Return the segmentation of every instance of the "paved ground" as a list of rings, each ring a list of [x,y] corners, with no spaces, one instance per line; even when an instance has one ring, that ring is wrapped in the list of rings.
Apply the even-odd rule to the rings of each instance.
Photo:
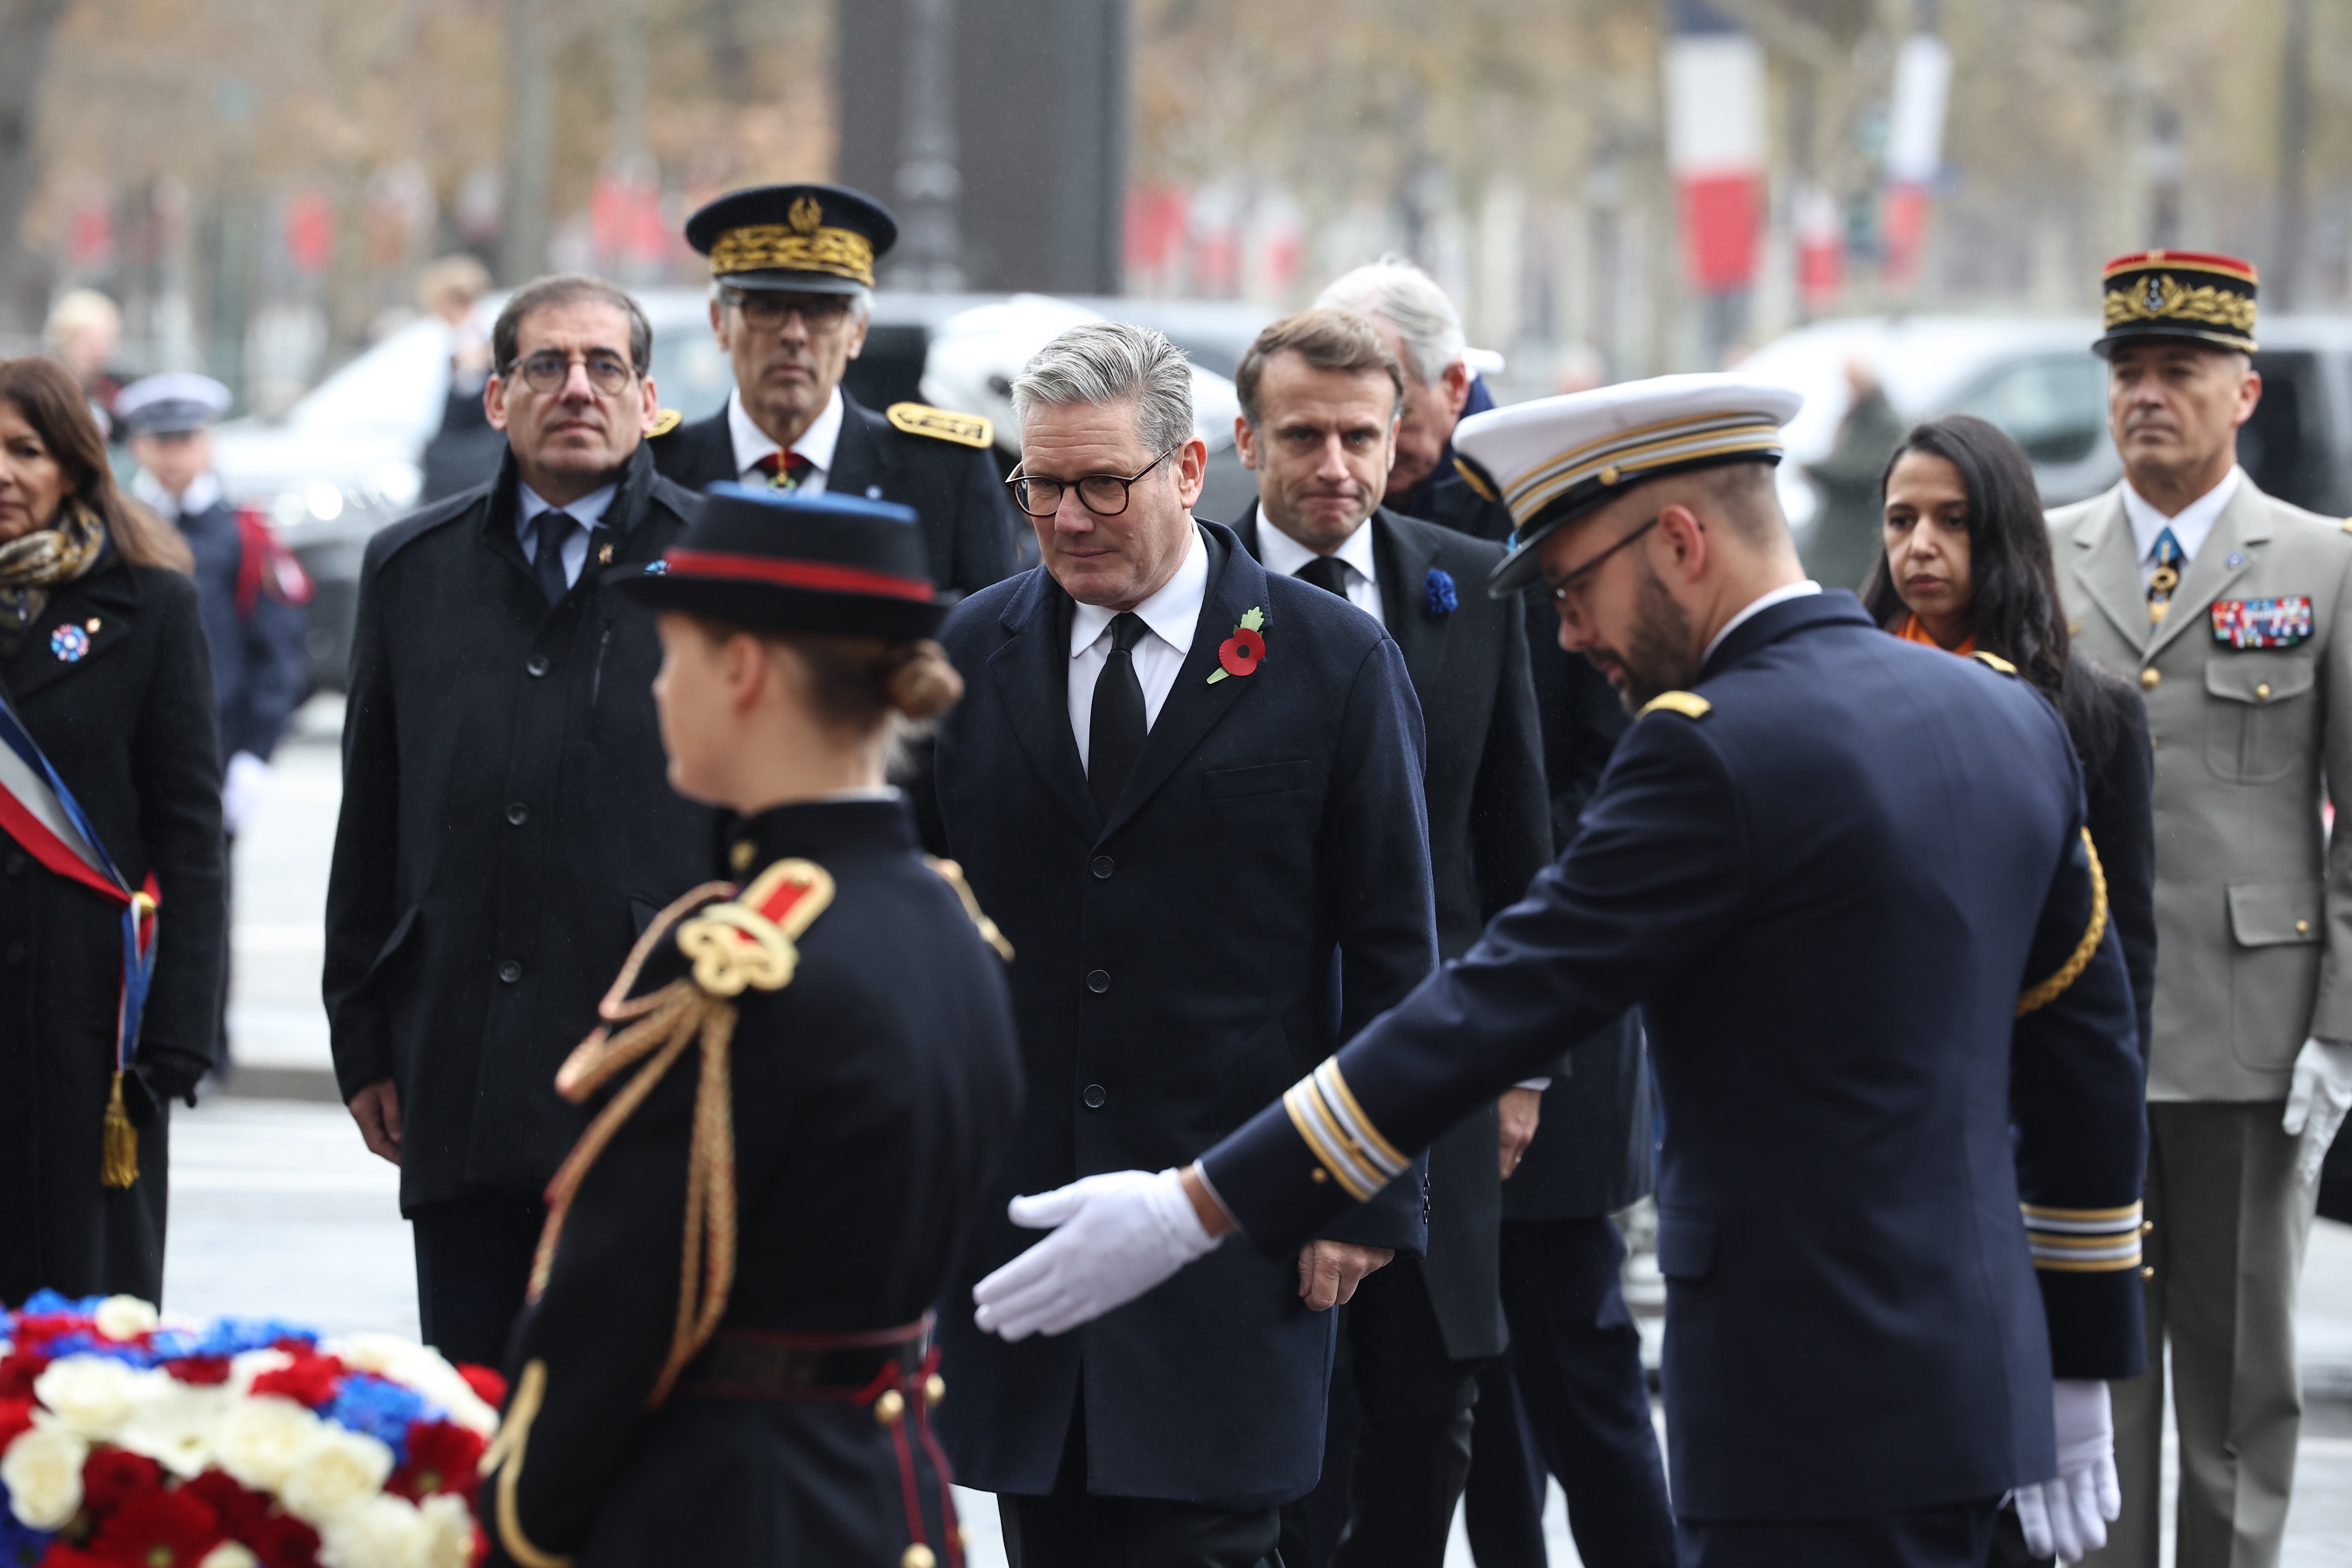
[[[383,1329],[415,1333],[414,1273],[407,1226],[397,1217],[395,1171],[366,1152],[333,1097],[318,985],[324,892],[340,779],[333,742],[341,714],[330,699],[306,710],[297,741],[281,749],[271,797],[237,845],[236,973],[230,1016],[245,1091],[266,1091],[272,1099],[236,1093],[179,1116],[173,1126],[172,1226],[165,1289],[167,1308],[179,1313],[277,1312],[336,1331]],[[2309,1404],[2284,1568],[2335,1568],[2352,1563],[2352,1228],[2322,1222],[2314,1237],[2297,1322]],[[964,1493],[974,1568],[997,1568],[1003,1560],[992,1498]],[[1547,1531],[1555,1565],[1576,1564],[1559,1493],[1553,1489]],[[1457,1526],[1446,1568],[1470,1568],[1472,1560]]]

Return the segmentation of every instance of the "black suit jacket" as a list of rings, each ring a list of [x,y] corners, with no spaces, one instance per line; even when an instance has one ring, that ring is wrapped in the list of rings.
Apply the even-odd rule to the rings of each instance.
[[[552,1078],[567,1054],[597,1023],[596,1004],[651,916],[705,877],[719,837],[718,816],[671,790],[649,686],[662,657],[652,613],[599,587],[599,572],[653,562],[685,527],[699,501],[656,475],[643,447],[631,458],[577,584],[551,609],[540,592],[514,527],[517,485],[509,458],[499,478],[383,530],[369,542],[362,576],[344,730],[344,787],[328,896],[324,991],[338,1080],[345,1097],[388,1075],[397,1083],[405,1123],[400,1181],[406,1210],[480,1186],[535,1197],[582,1131],[582,1112],[555,1094]]]
[[[1517,900],[1552,856],[1540,738],[1519,606],[1488,598],[1482,584],[1504,553],[1499,546],[1382,508],[1370,519],[1383,619],[1402,650],[1423,714],[1428,750],[1425,792],[1441,958],[1466,952],[1492,916]],[[1470,1115],[1430,1150],[1430,1240],[1423,1274],[1450,1357],[1458,1361],[1500,1355],[1507,1341],[1497,1289],[1500,1192],[1496,1112],[1490,1105]],[[1234,527],[1253,556],[1260,554],[1260,519],[1254,504]],[[1443,611],[1430,599],[1430,576],[1442,571],[1448,579],[1454,607]]]
[[[989,451],[935,437],[908,434],[843,392],[844,420],[826,482],[827,493],[886,500],[911,506],[919,515],[935,585],[970,594],[1003,579],[1013,569],[1014,531],[1021,526]],[[702,420],[685,423],[647,443],[660,474],[697,492],[739,476],[725,405]]]
[[[1221,524],[1202,523],[1212,566],[1195,639],[1115,811],[1104,821],[1091,800],[1068,719],[1070,599],[1042,566],[964,602],[940,634],[968,688],[939,729],[935,778],[946,846],[1016,952],[1009,972],[1029,1091],[1022,1123],[940,1318],[950,1396],[940,1415],[960,1479],[999,1493],[1044,1494],[1052,1489],[1076,1400],[1084,1399],[1090,1489],[1099,1494],[1263,1508],[1306,1493],[1319,1477],[1334,1320],[1300,1303],[1295,1259],[1230,1245],[1136,1302],[1074,1332],[1008,1344],[972,1327],[971,1285],[1038,1238],[1004,1219],[1005,1200],[1101,1172],[1183,1165],[1430,971],[1436,959],[1423,794],[1423,730],[1399,647],[1370,619],[1311,584],[1268,576]],[[1415,1251],[1423,1245],[1422,1182],[1410,1171],[1331,1237]],[[1264,609],[1266,657],[1252,674],[1209,682],[1233,629],[1252,607]]]

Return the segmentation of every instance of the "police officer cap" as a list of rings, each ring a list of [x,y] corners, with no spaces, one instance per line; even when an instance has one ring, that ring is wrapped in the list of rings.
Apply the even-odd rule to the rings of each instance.
[[[1534,585],[1541,579],[1535,546],[1565,523],[1608,502],[1633,485],[1675,474],[1744,460],[1777,464],[1784,451],[1780,429],[1801,406],[1802,397],[1790,389],[1732,374],[1670,375],[1523,403],[1473,416],[1457,425],[1453,439],[1459,469],[1478,493],[1508,505],[1515,527],[1507,555],[1489,576],[1488,593],[1498,599]]]
[[[112,410],[113,421],[129,435],[156,435],[190,432],[209,427],[226,415],[234,399],[227,386],[205,375],[184,372],[167,372],[147,376],[132,383],[119,394]]]
[[[661,560],[620,581],[621,592],[654,607],[679,611],[762,632],[874,637],[895,642],[929,637],[950,607],[933,584],[915,510],[899,504],[831,494],[803,495],[724,481],[711,486],[700,518],[681,534]]]
[[[887,208],[859,191],[828,184],[801,184],[753,187],[729,193],[706,205],[688,218],[684,234],[694,249],[709,258],[713,279],[732,287],[816,293],[849,293],[874,287],[876,264],[894,245],[898,226]]]

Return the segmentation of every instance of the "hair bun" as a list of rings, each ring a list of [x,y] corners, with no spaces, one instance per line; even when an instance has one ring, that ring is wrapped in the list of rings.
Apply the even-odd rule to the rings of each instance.
[[[906,645],[901,661],[889,677],[887,689],[891,706],[909,720],[923,721],[937,717],[954,705],[964,693],[963,680],[937,641],[926,640]]]

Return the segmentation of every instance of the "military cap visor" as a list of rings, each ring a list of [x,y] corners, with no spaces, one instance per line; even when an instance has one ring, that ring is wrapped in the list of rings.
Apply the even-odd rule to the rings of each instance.
[[[1462,421],[1453,436],[1458,464],[1474,489],[1508,506],[1516,524],[1507,554],[1488,577],[1489,595],[1502,599],[1538,584],[1542,578],[1537,547],[1560,527],[1650,480],[1738,462],[1778,463],[1783,454],[1780,428],[1802,405],[1796,392],[1728,374],[1663,376],[1496,409]]]
[[[2147,341],[2187,342],[2249,354],[2259,352],[2255,333],[2259,275],[2252,263],[2225,255],[2157,249],[2112,258],[2103,270],[2104,333],[2092,346],[2103,357],[2109,357],[2118,344]]]
[[[226,384],[194,373],[169,372],[148,376],[130,384],[117,397],[112,412],[113,420],[129,435],[162,435],[185,433],[207,428],[218,422],[231,405],[234,397]]]
[[[895,243],[898,224],[887,209],[864,194],[845,187],[818,184],[760,186],[730,193],[706,205],[688,219],[684,232],[690,246],[709,258],[712,279],[731,289],[848,294],[875,287],[875,267]]]
[[[917,514],[905,505],[844,496],[803,496],[722,482],[710,488],[703,513],[656,563],[614,574],[618,592],[657,609],[679,611],[760,632],[868,637],[905,642],[932,636],[951,605],[931,582]]]

